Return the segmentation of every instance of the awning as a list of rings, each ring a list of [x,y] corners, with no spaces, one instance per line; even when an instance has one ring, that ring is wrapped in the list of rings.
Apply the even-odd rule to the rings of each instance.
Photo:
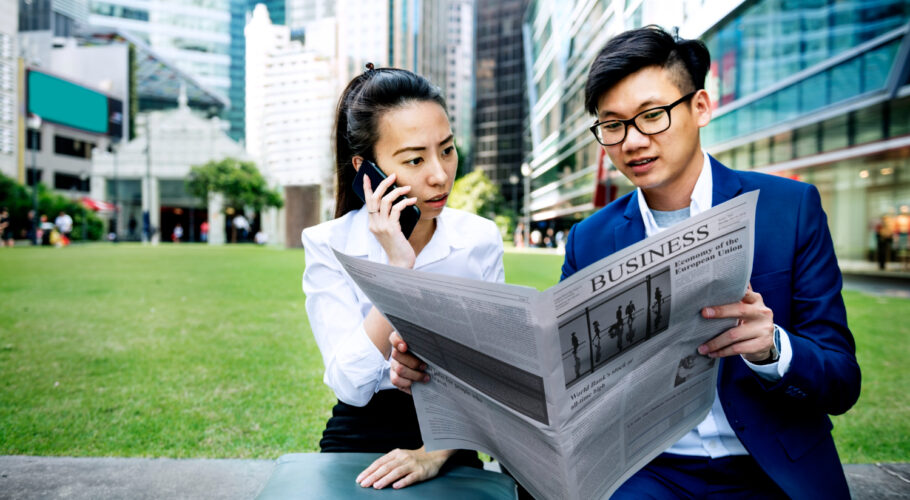
[[[96,212],[111,212],[115,211],[115,205],[104,201],[98,200],[88,197],[83,197],[81,200],[82,205]]]

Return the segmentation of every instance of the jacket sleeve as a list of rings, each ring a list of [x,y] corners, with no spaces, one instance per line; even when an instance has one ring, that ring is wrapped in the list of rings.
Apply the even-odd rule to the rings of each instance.
[[[855,353],[854,339],[847,325],[846,312],[841,294],[842,280],[826,218],[821,206],[819,193],[814,186],[808,186],[800,201],[797,225],[797,238],[792,273],[790,319],[787,329],[793,353],[789,368],[782,379],[767,389],[781,392],[799,404],[807,404],[820,409],[829,414],[845,413],[859,398],[861,376]]]
[[[560,282],[573,274],[578,270],[575,257],[575,238],[578,225],[576,224],[571,228],[566,241],[565,250],[565,258],[561,270]]]
[[[345,278],[344,271],[334,256],[328,241],[320,241],[304,232],[302,240],[305,251],[306,266],[303,274],[302,287],[306,297],[306,308],[311,329],[323,358],[325,366],[324,381],[334,392],[339,400],[354,406],[363,406],[368,403],[387,374],[386,367],[387,361],[368,337],[363,327],[363,317],[356,292]]]

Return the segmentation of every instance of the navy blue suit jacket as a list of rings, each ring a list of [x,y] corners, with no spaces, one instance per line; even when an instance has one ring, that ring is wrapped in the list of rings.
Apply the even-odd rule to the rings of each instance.
[[[754,260],[750,283],[772,310],[775,323],[788,331],[793,353],[789,370],[781,380],[771,383],[758,377],[738,355],[721,360],[717,390],[725,413],[738,438],[769,476],[792,498],[850,498],[845,478],[830,432],[832,425],[828,415],[845,413],[857,400],[860,390],[860,370],[856,360],[854,340],[848,328],[841,292],[841,276],[818,190],[812,185],[764,174],[731,170],[711,158],[713,185],[712,207],[748,191],[760,189],[756,215]],[[568,235],[562,279],[603,258],[647,237],[634,190],[574,226]]]

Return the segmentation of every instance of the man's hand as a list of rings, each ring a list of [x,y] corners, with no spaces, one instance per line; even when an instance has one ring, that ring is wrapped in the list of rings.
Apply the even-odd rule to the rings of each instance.
[[[741,355],[750,362],[757,363],[769,360],[774,344],[774,333],[773,312],[763,302],[761,295],[751,289],[750,284],[744,297],[738,302],[719,306],[705,307],[702,311],[703,317],[711,319],[718,318],[735,318],[739,320],[737,326],[728,330],[697,348],[699,353],[714,358]]]
[[[426,365],[418,358],[407,352],[407,345],[401,338],[396,331],[393,331],[389,337],[389,341],[392,347],[390,359],[390,379],[393,384],[401,390],[409,394],[411,393],[410,388],[413,382],[429,382],[429,375],[425,374]]]
[[[391,483],[393,488],[397,489],[435,477],[446,460],[453,454],[456,450],[441,450],[427,453],[423,447],[417,450],[408,450],[396,449],[379,458],[357,476],[356,481],[361,487],[372,487],[380,490]]]

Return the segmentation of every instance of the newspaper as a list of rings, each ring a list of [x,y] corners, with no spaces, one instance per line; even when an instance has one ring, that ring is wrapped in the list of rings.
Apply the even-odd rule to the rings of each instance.
[[[409,349],[427,363],[431,382],[414,385],[413,392],[421,433],[427,449],[475,449],[496,457],[536,498],[606,498],[631,475],[705,419],[714,399],[718,362],[697,353],[697,347],[736,324],[734,319],[703,319],[702,307],[737,302],[745,293],[752,266],[756,190],[729,201],[592,264],[544,292],[525,287],[431,274],[373,263],[336,252],[336,256],[356,283],[408,343]]]

